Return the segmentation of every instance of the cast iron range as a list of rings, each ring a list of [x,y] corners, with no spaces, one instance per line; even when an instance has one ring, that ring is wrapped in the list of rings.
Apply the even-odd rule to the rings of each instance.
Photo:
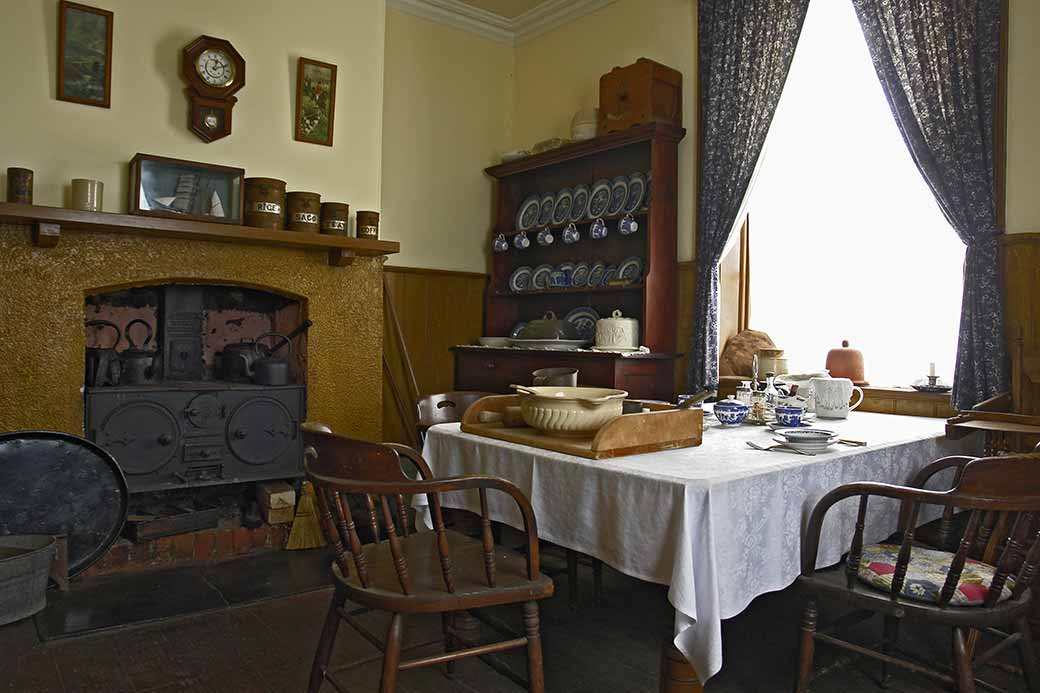
[[[85,436],[111,454],[122,468],[130,493],[199,487],[302,476],[302,441],[299,424],[305,419],[306,384],[269,385],[213,380],[203,361],[205,315],[200,287],[172,285],[163,288],[158,316],[160,343],[166,352],[162,364],[162,377],[156,384],[86,387],[85,392]]]

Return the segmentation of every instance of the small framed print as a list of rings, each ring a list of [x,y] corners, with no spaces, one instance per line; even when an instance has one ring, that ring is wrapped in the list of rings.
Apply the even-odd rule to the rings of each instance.
[[[298,61],[295,125],[295,140],[300,141],[332,146],[333,138],[337,66],[300,57]]]
[[[59,3],[58,30],[58,53],[57,98],[64,101],[109,108],[111,99],[112,44],[113,30],[113,12],[62,0]]]

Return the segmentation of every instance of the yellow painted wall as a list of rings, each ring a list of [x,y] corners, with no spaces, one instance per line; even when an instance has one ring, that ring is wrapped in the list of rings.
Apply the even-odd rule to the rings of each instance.
[[[387,14],[383,137],[382,224],[388,235],[402,242],[402,252],[391,260],[393,265],[481,272],[487,271],[487,241],[492,215],[492,184],[482,169],[498,161],[498,154],[508,148],[511,140],[513,47],[391,9]]]
[[[1012,233],[1040,231],[1040,105],[1040,43],[1036,40],[1040,31],[1040,3],[1035,0],[1010,0],[1008,83],[1007,199],[1006,214],[1007,232]]]
[[[678,243],[680,260],[690,260],[693,253],[694,154],[696,111],[695,9],[693,0],[618,0],[605,8],[519,45],[516,49],[514,143],[524,147],[550,137],[570,137],[570,119],[579,108],[599,105],[599,77],[616,66],[629,65],[642,56],[680,70],[683,75],[683,114],[687,135],[680,145],[679,158]]]
[[[296,0],[290,4],[273,0],[99,0],[86,3],[114,11],[112,107],[108,109],[56,101],[57,0],[22,0],[4,3],[0,37],[0,93],[4,94],[3,126],[0,130],[0,169],[19,165],[35,170],[35,202],[60,207],[70,178],[91,177],[105,182],[104,211],[126,212],[127,162],[138,152],[244,167],[247,175],[286,179],[289,190],[318,191],[326,200],[348,202],[353,209],[379,209],[381,173],[382,81],[385,9],[383,0]],[[231,136],[207,145],[187,130],[187,104],[180,75],[181,48],[202,33],[228,39],[246,60],[246,82],[234,111]],[[295,105],[296,62],[299,55],[339,65],[334,147],[295,142],[291,128]]]

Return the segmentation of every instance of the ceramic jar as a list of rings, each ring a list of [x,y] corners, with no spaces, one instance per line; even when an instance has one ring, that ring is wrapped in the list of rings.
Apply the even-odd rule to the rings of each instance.
[[[785,353],[783,349],[773,347],[759,349],[756,353],[758,360],[758,370],[760,374],[770,372],[776,375],[785,375],[788,371],[787,359],[783,357]]]
[[[749,407],[745,404],[734,399],[727,399],[715,403],[713,410],[715,417],[725,426],[738,426],[748,417],[749,411]]]
[[[101,181],[89,179],[72,179],[71,184],[71,207],[78,210],[98,212],[102,211],[103,199],[103,184]]]
[[[598,108],[585,108],[578,110],[572,118],[571,129],[571,135],[573,140],[578,141],[591,139],[596,136],[598,119]]]
[[[810,382],[815,394],[815,409],[817,416],[821,418],[838,419],[848,418],[849,412],[855,409],[863,402],[864,396],[863,390],[847,378],[813,378]],[[854,392],[859,392],[859,398],[855,403],[850,405],[850,401]]]
[[[826,360],[826,368],[831,375],[836,378],[847,378],[857,385],[866,385],[870,384],[865,380],[865,369],[863,353],[859,350],[850,348],[848,340],[843,340],[841,348],[831,349],[828,353]]]
[[[599,319],[596,323],[596,348],[602,350],[633,351],[639,349],[639,323],[638,319],[622,317],[621,310],[614,310],[611,317]]]

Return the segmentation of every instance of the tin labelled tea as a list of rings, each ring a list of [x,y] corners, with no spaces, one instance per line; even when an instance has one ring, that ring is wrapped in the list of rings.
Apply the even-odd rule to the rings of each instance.
[[[320,232],[320,215],[321,209],[320,194],[311,192],[294,191],[287,194],[287,229],[292,231],[314,233]]]
[[[246,225],[254,227],[272,229],[283,229],[286,182],[276,178],[245,178],[244,220]]]
[[[322,234],[348,236],[349,216],[349,205],[344,203],[332,202],[326,202],[321,204],[321,216],[320,231]]]
[[[357,237],[361,238],[378,239],[379,233],[379,213],[372,211],[358,211],[356,221]]]

